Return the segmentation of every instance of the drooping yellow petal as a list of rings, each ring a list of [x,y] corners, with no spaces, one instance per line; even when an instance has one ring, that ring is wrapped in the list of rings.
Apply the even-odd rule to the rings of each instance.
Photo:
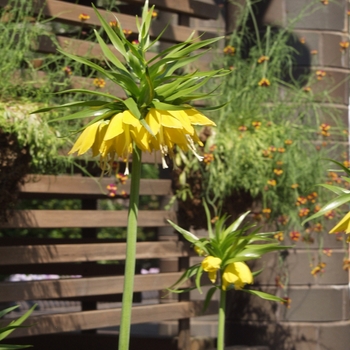
[[[132,138],[139,148],[143,151],[152,152],[151,141],[150,143],[150,138],[154,138],[141,124],[137,127],[134,127],[130,129],[130,133]]]
[[[229,285],[234,284],[235,289],[242,289],[245,284],[249,284],[253,283],[253,276],[248,266],[243,262],[235,262],[227,265],[222,276],[222,287],[225,291]]]
[[[146,116],[145,120],[147,124],[148,124],[154,135],[158,134],[159,132],[160,127],[159,114],[156,109],[152,108],[151,108]]]
[[[112,139],[116,137],[124,132],[123,125],[123,113],[119,113],[112,117],[112,118],[109,124],[107,131],[105,135],[104,140],[108,140]]]
[[[122,122],[126,124],[131,125],[135,127],[136,127],[140,125],[140,121],[128,110],[122,112]]]
[[[205,116],[200,112],[197,110],[193,108],[192,109],[184,110],[184,111],[188,117],[191,123],[191,124],[196,125],[215,126],[216,124],[211,120]]]
[[[173,116],[167,111],[158,111],[157,109],[157,113],[161,114],[159,118],[161,126],[171,128],[175,128],[182,129],[183,127],[182,123],[176,118]]]
[[[171,115],[178,120],[181,124],[183,128],[188,134],[193,135],[194,133],[194,129],[186,113],[186,110],[174,110],[172,111],[168,111],[170,115]]]
[[[217,274],[217,272],[220,268],[221,263],[222,261],[220,258],[212,256],[208,256],[202,261],[201,265],[204,271],[208,272],[208,276],[211,282],[214,283],[215,283]]]
[[[348,235],[350,232],[350,212],[348,212],[339,223],[330,230],[329,233],[333,233],[345,231]]]
[[[99,150],[103,141],[104,137],[108,127],[109,121],[104,121],[100,123],[98,130],[97,130],[94,144],[92,145],[92,149],[93,157],[94,157],[100,154]]]
[[[72,154],[73,153],[78,152],[78,156],[85,153],[91,148],[95,141],[96,134],[100,124],[100,122],[96,122],[85,129],[79,137],[68,154]]]

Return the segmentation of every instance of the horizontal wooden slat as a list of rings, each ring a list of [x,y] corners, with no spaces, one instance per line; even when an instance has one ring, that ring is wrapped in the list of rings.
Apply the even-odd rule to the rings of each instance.
[[[24,185],[20,189],[22,195],[25,194],[33,199],[36,194],[44,195],[49,198],[61,195],[68,196],[72,198],[76,197],[79,198],[85,197],[104,198],[108,197],[107,185],[114,183],[114,178],[95,178],[76,176],[71,176],[31,175],[27,175]],[[162,180],[158,179],[154,180],[150,179],[142,179],[140,186],[140,195],[145,195],[166,196],[171,195],[171,180]],[[118,184],[118,192],[125,191],[130,194],[130,180],[127,180],[126,185]]]
[[[14,212],[14,215],[10,218],[8,223],[1,223],[0,228],[82,228],[93,228],[116,227],[127,227],[127,210],[120,211],[92,210],[19,210]],[[166,220],[176,221],[176,212],[156,210],[149,211],[139,211],[138,227],[162,227],[169,226]]]
[[[56,333],[111,327],[120,325],[121,309],[110,309],[48,315],[32,316],[24,323],[32,327],[18,329],[8,337],[19,337],[23,336]],[[202,315],[203,302],[199,301],[186,301],[173,303],[139,306],[133,308],[132,317],[132,324],[151,322],[158,322],[168,320],[174,320]],[[213,314],[217,312],[217,303],[211,303],[209,308],[206,314]],[[6,325],[8,322],[1,321],[0,326]]]
[[[205,19],[216,19],[218,15],[219,11],[218,5],[211,3],[194,0],[151,0],[149,5],[155,5],[156,9],[163,10],[171,12],[181,13],[200,18]],[[124,0],[124,2],[134,4],[138,4],[142,5],[144,2],[144,0]]]
[[[73,4],[56,0],[38,0],[36,3],[35,10],[38,14],[42,9],[42,14],[48,17],[54,17],[56,21],[61,21],[68,24],[90,26],[100,27],[101,25],[92,7]],[[211,38],[216,36],[216,33],[205,32],[182,26],[170,25],[168,23],[159,21],[154,21],[150,30],[150,35],[153,37],[157,37],[164,29],[168,25],[168,26],[162,36],[162,40],[172,42],[176,42],[185,41],[191,34],[194,30],[194,37],[201,40]],[[135,17],[119,13],[115,13],[99,9],[100,14],[105,18],[107,22],[114,21],[116,16],[120,22],[122,27],[136,33],[139,31],[136,25]],[[91,16],[87,20],[82,21],[78,18],[81,13]],[[6,3],[8,1],[1,0],[0,4]]]
[[[55,245],[16,246],[12,247],[10,246],[0,247],[0,265],[34,264],[76,262],[81,262],[107,260],[124,260],[126,251],[126,243],[103,243],[101,244],[87,244],[81,245],[77,244]],[[168,258],[189,256],[189,251],[188,246],[185,242],[164,241],[160,242],[141,242],[137,243],[136,259]]]
[[[114,294],[119,294],[123,292],[124,276],[106,276],[104,277],[78,278],[74,279],[65,279],[25,282],[0,282],[0,302],[6,302],[28,300],[50,299],[67,298],[83,296],[103,295]],[[183,273],[181,271],[176,273],[149,274],[147,275],[136,275],[134,281],[134,292],[161,290],[169,287],[177,281]]]

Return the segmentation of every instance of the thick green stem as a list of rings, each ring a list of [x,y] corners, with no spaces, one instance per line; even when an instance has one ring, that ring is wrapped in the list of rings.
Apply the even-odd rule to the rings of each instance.
[[[134,280],[136,261],[137,224],[139,198],[139,194],[141,171],[141,162],[142,152],[135,145],[133,152],[131,180],[130,200],[128,216],[127,236],[125,269],[121,316],[120,324],[119,343],[118,350],[128,350],[129,348],[132,305]]]
[[[226,291],[222,290],[220,290],[220,305],[219,309],[218,328],[217,349],[218,350],[224,350],[225,342],[225,317],[226,297]]]

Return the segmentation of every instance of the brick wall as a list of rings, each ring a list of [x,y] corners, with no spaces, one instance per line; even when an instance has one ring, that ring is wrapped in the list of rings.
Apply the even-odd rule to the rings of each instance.
[[[233,293],[228,307],[227,344],[263,345],[268,346],[270,350],[349,350],[350,332],[348,272],[342,269],[343,259],[345,255],[346,244],[323,232],[324,241],[323,246],[332,250],[332,257],[322,256],[322,260],[326,263],[325,273],[315,277],[311,275],[310,261],[317,260],[317,256],[320,252],[316,243],[307,246],[301,243],[289,251],[285,259],[285,268],[289,279],[286,293],[291,300],[290,308],[241,293]],[[349,86],[349,49],[341,51],[340,42],[349,40],[348,29],[347,0],[333,0],[327,5],[319,1],[307,11],[309,15],[301,17],[295,24],[294,32],[299,39],[304,38],[305,52],[311,53],[297,59],[300,65],[310,65],[312,73],[320,69],[327,73],[325,82],[332,91],[332,103],[326,107],[334,108],[335,114],[347,124],[348,120]],[[262,2],[258,20],[262,26],[267,23],[285,27],[289,21],[297,17],[311,1],[299,0],[272,0]],[[277,254],[270,254],[260,261],[256,262],[254,270],[264,267],[264,271],[256,280],[264,290],[284,296],[284,291],[276,286],[275,277],[282,272],[279,268],[280,261]]]

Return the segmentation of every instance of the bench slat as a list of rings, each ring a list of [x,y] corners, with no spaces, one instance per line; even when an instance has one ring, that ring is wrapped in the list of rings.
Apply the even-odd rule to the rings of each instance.
[[[95,228],[118,227],[127,227],[127,210],[118,211],[94,210],[17,210],[7,223],[1,223],[0,228],[82,228]],[[166,220],[176,221],[176,213],[171,211],[153,210],[139,211],[138,222],[139,227],[164,227],[169,226]]]
[[[186,14],[194,17],[205,19],[217,19],[219,13],[219,9],[218,5],[200,1],[196,0],[152,0],[149,5],[155,5],[155,9],[163,10],[171,12],[180,13]],[[138,4],[142,5],[144,2],[144,0],[124,0],[124,2],[134,4]]]
[[[44,195],[48,197],[63,195],[67,196],[80,198],[85,197],[104,198],[108,198],[107,194],[108,192],[106,188],[108,185],[114,182],[114,178],[95,178],[76,176],[72,176],[32,175],[28,175],[25,180],[25,184],[20,189],[22,198],[24,194],[33,198],[37,194]],[[151,179],[141,179],[140,188],[140,195],[145,195],[166,196],[171,195],[171,180]],[[118,193],[125,191],[130,194],[130,180],[127,181],[125,185],[118,185]]]
[[[67,244],[57,245],[11,246],[0,247],[0,265],[39,264],[74,262],[82,262],[108,260],[124,260],[126,251],[126,243],[101,243],[99,244]],[[168,258],[185,257],[189,255],[188,245],[182,242],[168,241],[162,241],[158,242],[141,242],[137,243],[136,259]]]
[[[37,316],[32,316],[24,323],[32,327],[18,329],[9,336],[9,338],[20,337],[24,336],[45,334],[66,332],[117,326],[120,325],[121,309],[110,309],[89,311]],[[168,320],[180,319],[198,316],[202,315],[203,302],[199,301],[185,301],[173,303],[139,306],[133,308],[132,317],[132,324],[151,322],[158,322]],[[211,314],[215,313],[217,304],[212,302],[206,314]],[[0,326],[9,323],[1,321]]]
[[[67,298],[83,296],[93,296],[123,293],[124,276],[107,276],[103,277],[80,278],[24,282],[4,282],[0,283],[0,302],[6,302],[28,300],[50,299]],[[183,272],[175,273],[150,274],[146,275],[136,275],[134,281],[134,292],[161,290],[168,288],[180,278]]]

